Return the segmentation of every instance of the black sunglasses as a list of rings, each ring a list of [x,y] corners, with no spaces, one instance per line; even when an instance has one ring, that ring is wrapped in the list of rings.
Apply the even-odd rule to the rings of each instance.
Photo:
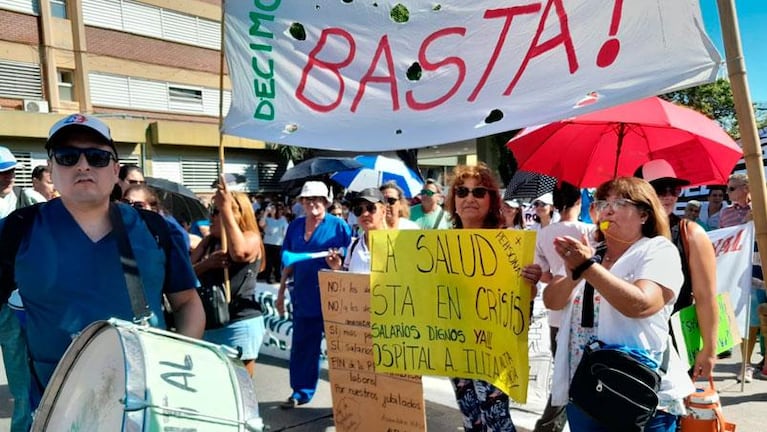
[[[457,197],[461,198],[465,198],[471,193],[475,198],[480,199],[484,198],[489,191],[489,189],[482,187],[478,187],[471,189],[466,187],[460,186],[455,188],[455,193]]]
[[[377,209],[376,205],[373,203],[366,203],[368,204],[362,205],[362,204],[354,206],[352,211],[354,215],[358,217],[362,215],[365,211],[369,212],[371,215],[376,213]]]
[[[386,199],[386,203],[391,206],[392,206],[398,202],[399,200],[399,199],[391,197],[387,198]]]
[[[140,201],[133,201],[125,199],[123,199],[120,201],[131,206],[137,209],[145,209],[149,206],[151,209],[151,204],[149,205],[148,206],[146,202]]]
[[[667,185],[661,185],[659,186],[655,186],[654,189],[658,197],[662,197],[666,196],[671,195],[678,197],[681,195],[681,188],[679,187]]]
[[[147,182],[140,180],[127,180],[127,183],[132,185],[139,184],[144,184]]]
[[[117,161],[116,157],[112,152],[95,148],[58,147],[52,150],[51,155],[58,165],[69,167],[76,165],[80,159],[80,155],[85,155],[86,161],[91,167],[100,168],[107,167],[112,160]]]

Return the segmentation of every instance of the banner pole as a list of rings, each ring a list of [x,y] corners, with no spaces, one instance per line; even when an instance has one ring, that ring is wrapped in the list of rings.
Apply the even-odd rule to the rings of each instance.
[[[218,120],[219,136],[218,148],[219,166],[219,182],[225,182],[224,163],[225,165],[223,124],[224,98],[224,76],[225,54],[224,48],[225,30],[225,6],[226,0],[222,0],[221,5],[221,18],[220,47],[219,70],[219,116]],[[227,303],[231,302],[231,291],[228,267],[224,267],[224,290]],[[225,254],[228,250],[227,235],[222,222],[221,237],[221,249]]]
[[[752,213],[755,226],[755,235],[760,254],[760,261],[764,263],[761,254],[767,251],[767,207],[765,207],[765,197],[767,193],[761,147],[746,76],[746,72],[734,0],[717,0],[718,7],[726,58],[726,63],[732,91],[736,115],[739,125],[741,140],[752,199]],[[743,372],[751,360],[747,358],[748,331],[747,327],[744,341]],[[741,376],[741,391],[744,391],[744,376]]]

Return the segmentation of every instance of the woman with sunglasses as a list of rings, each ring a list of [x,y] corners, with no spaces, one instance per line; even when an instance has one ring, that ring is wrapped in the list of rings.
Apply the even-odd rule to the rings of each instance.
[[[189,252],[200,243],[201,237],[195,235],[190,233],[171,215],[166,213],[161,205],[158,197],[152,188],[142,183],[129,185],[120,201],[135,208],[156,212],[162,215],[171,227],[178,230],[182,234],[185,241],[185,246]]]
[[[534,211],[533,219],[534,223],[528,228],[537,231],[551,224],[554,220],[555,215],[553,197],[552,193],[546,193],[535,199],[531,204]]]
[[[222,178],[213,197],[214,209],[211,213],[210,234],[192,251],[191,260],[201,285],[201,297],[205,308],[207,323],[203,339],[216,344],[221,344],[236,348],[241,352],[241,358],[250,375],[253,376],[255,364],[263,338],[265,329],[261,306],[256,298],[256,283],[264,253],[264,248],[251,203],[247,195],[241,192],[229,192]],[[222,324],[214,324],[216,320],[212,319],[212,304],[207,298],[213,287],[224,288],[224,268],[228,269],[231,299],[228,305],[229,322]],[[226,252],[222,251],[221,237],[224,232],[226,236]]]
[[[503,226],[508,229],[524,229],[524,218],[520,202],[516,199],[512,199],[503,201],[502,209],[503,221]]]
[[[608,432],[607,428],[588,415],[578,406],[569,402],[570,383],[587,346],[597,341],[607,344],[624,346],[666,371],[662,378],[659,409],[646,425],[644,431],[676,431],[677,415],[684,410],[683,399],[695,390],[675,351],[669,348],[670,340],[668,322],[683,281],[679,254],[671,241],[667,215],[653,189],[646,181],[633,177],[621,177],[599,185],[593,205],[597,216],[597,240],[601,242],[596,254],[586,239],[565,236],[554,239],[555,250],[564,262],[567,276],[556,276],[543,292],[544,303],[549,309],[564,310],[557,342],[559,348],[555,357],[552,393],[552,406],[566,406],[570,430],[574,432]]]
[[[113,190],[112,195],[112,200],[120,200],[129,186],[139,184],[146,184],[142,168],[134,164],[121,164],[118,174],[118,181]]]
[[[419,226],[408,218],[409,211],[406,202],[403,197],[404,192],[394,181],[386,183],[379,188],[383,196],[385,207],[385,220],[387,227],[394,229],[419,229]]]
[[[343,262],[339,254],[333,252],[328,258],[328,265],[335,270],[343,269],[348,271],[360,273],[370,273],[371,258],[368,246],[370,231],[386,229],[385,217],[386,213],[383,194],[376,188],[368,188],[361,191],[357,196],[352,199],[352,212],[357,218],[357,222],[362,232],[358,237],[353,239]]]
[[[475,166],[460,165],[455,168],[453,174],[453,182],[450,187],[447,199],[447,208],[456,229],[501,229],[501,198],[498,184],[489,168],[485,164],[481,163]],[[507,432],[516,430],[510,415],[509,406],[509,397],[499,389],[487,382],[477,379],[451,378],[458,405],[463,415],[465,431],[484,431]],[[533,298],[536,293],[535,285],[541,277],[540,266],[533,264],[523,267],[522,276],[529,284]]]

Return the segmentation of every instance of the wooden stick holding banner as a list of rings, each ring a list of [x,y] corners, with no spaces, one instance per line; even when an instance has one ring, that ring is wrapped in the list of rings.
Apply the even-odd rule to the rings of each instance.
[[[767,193],[761,147],[748,85],[746,78],[746,69],[743,54],[734,0],[717,0],[727,66],[740,133],[747,174],[749,179],[749,188],[752,198],[752,212],[755,225],[756,240],[760,251],[760,256],[767,251],[767,207],[765,207],[765,197]],[[748,360],[744,355],[742,372],[744,376]],[[741,391],[744,390],[745,377],[741,375]],[[748,345],[748,331],[745,335],[744,347]],[[760,259],[763,264],[766,260]]]
[[[225,192],[228,193],[224,170],[225,165],[223,124],[224,120],[224,72],[225,56],[224,49],[225,45],[224,41],[225,35],[225,0],[222,0],[221,9],[220,57],[219,62],[219,117],[218,121],[219,135],[219,141],[218,145],[219,155],[219,181]],[[231,302],[231,288],[228,267],[224,267],[224,292],[227,303]],[[226,230],[222,228],[220,233],[221,241],[221,252],[227,253],[228,247]]]

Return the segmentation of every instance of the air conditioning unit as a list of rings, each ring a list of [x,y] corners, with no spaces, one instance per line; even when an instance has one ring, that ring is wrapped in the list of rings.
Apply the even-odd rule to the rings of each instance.
[[[47,101],[41,100],[28,100],[24,99],[23,102],[23,107],[24,111],[28,112],[45,113],[49,113],[49,105]]]

